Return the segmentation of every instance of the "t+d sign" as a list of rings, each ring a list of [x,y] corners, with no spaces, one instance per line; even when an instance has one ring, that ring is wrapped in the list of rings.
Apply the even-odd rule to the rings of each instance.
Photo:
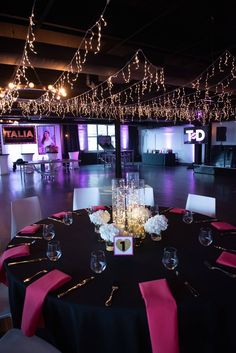
[[[198,128],[192,127],[188,128],[185,128],[184,131],[184,143],[187,144],[203,144],[207,143],[207,128],[205,127]]]

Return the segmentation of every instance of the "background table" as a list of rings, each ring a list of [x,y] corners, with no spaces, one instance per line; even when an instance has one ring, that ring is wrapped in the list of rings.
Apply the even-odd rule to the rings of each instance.
[[[55,295],[81,280],[92,275],[89,265],[90,259],[90,251],[98,249],[105,249],[104,244],[97,241],[96,234],[84,209],[81,216],[74,215],[74,222],[70,227],[55,221],[56,236],[61,242],[63,254],[61,258],[54,266],[71,275],[73,280],[47,296],[43,310],[44,314],[47,334],[53,343],[64,353],[111,353],[151,353],[150,341],[145,306],[138,286],[138,282],[166,278],[178,305],[178,315],[180,346],[181,353],[231,353],[236,352],[235,330],[236,324],[236,280],[228,277],[220,272],[208,270],[204,264],[204,260],[214,263],[221,252],[212,246],[204,247],[197,241],[200,227],[209,224],[193,223],[189,225],[182,222],[182,216],[177,214],[165,213],[169,220],[169,227],[163,234],[163,239],[158,242],[153,242],[148,235],[141,247],[135,248],[135,255],[127,257],[117,256],[107,252],[107,269],[101,274],[95,275],[95,279],[83,287],[74,291],[60,299]],[[48,262],[28,264],[6,267],[9,283],[10,302],[14,327],[20,327],[26,285],[21,280],[44,268],[53,268],[52,264]],[[161,263],[162,254],[164,246],[173,246],[178,249],[179,263],[178,269],[183,278],[189,281],[200,293],[200,298],[194,298],[185,286],[182,279],[177,277],[174,272],[166,270]],[[221,236],[214,230],[214,242],[226,247],[235,247],[235,235],[229,235]],[[46,240],[38,240],[31,248],[32,257],[40,257],[45,255],[46,245]],[[113,305],[107,308],[104,304],[110,293],[113,281],[118,281],[119,289],[114,295]],[[200,215],[195,215],[195,220],[208,218]],[[21,242],[18,238],[12,242]],[[45,220],[46,224],[53,221]]]

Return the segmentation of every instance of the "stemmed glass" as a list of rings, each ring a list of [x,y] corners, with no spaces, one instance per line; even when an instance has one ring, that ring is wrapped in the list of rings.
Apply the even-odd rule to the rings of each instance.
[[[209,246],[213,241],[212,233],[212,229],[207,227],[202,227],[201,229],[200,227],[200,232],[198,237],[199,241],[201,244],[201,245],[205,246]]]
[[[55,228],[53,224],[44,224],[43,227],[43,232],[42,234],[44,239],[48,241],[52,240],[55,236]]]
[[[163,252],[162,262],[165,267],[169,270],[173,270],[177,267],[178,263],[177,249],[173,247],[168,247],[164,248],[164,254]]]
[[[183,219],[182,217],[184,223],[189,224],[191,224],[193,221],[193,215],[192,211],[186,210],[183,215]]]
[[[104,251],[100,250],[96,250],[98,251],[94,251],[91,253],[90,264],[90,268],[96,273],[100,273],[104,271],[106,267],[106,260]]]
[[[71,211],[67,211],[69,212],[66,212],[63,218],[63,222],[67,225],[71,225],[73,222],[73,216]]]
[[[60,256],[61,258],[62,253],[61,246],[59,241],[52,240],[54,241],[49,241],[47,246],[47,250],[46,254],[49,259],[49,260],[54,262],[58,260],[59,260]]]

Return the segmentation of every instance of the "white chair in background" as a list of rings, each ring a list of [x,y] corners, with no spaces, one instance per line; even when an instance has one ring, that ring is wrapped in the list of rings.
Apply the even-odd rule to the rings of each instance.
[[[26,226],[36,222],[42,219],[42,215],[41,208],[38,196],[31,196],[33,197],[29,197],[15,200],[11,202],[11,238],[13,238],[20,229]]]
[[[152,187],[148,185],[145,185],[145,191],[144,202],[146,206],[154,206],[154,192]]]
[[[1,337],[0,342],[0,352],[5,353],[62,353],[49,343],[37,336],[28,337],[23,334],[21,330],[13,328],[9,330],[5,335]]]
[[[79,151],[75,151],[71,152],[68,152],[69,155],[69,159],[72,159],[78,161],[76,162],[71,162],[71,169],[74,169],[79,167]]]
[[[188,210],[195,212],[211,217],[215,217],[216,215],[216,200],[215,198],[201,195],[192,194],[188,194],[188,197],[186,203],[185,209]]]
[[[73,199],[73,210],[81,209],[84,208],[88,208],[92,206],[99,205],[100,203],[99,188],[97,187],[88,187],[84,188],[74,188]]]

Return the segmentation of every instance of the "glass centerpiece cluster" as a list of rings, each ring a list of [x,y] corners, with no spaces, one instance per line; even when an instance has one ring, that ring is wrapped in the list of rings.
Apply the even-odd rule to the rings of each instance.
[[[113,250],[114,237],[120,235],[130,235],[134,237],[136,246],[142,242],[146,235],[146,232],[150,234],[152,240],[161,240],[161,232],[167,229],[168,221],[166,217],[158,214],[152,217],[151,216],[151,212],[148,207],[145,207],[145,185],[143,179],[112,179],[112,223],[109,222],[111,218],[109,212],[103,209],[98,210],[89,214],[90,221],[95,224],[95,231],[100,234],[100,240],[105,241],[107,250]]]

